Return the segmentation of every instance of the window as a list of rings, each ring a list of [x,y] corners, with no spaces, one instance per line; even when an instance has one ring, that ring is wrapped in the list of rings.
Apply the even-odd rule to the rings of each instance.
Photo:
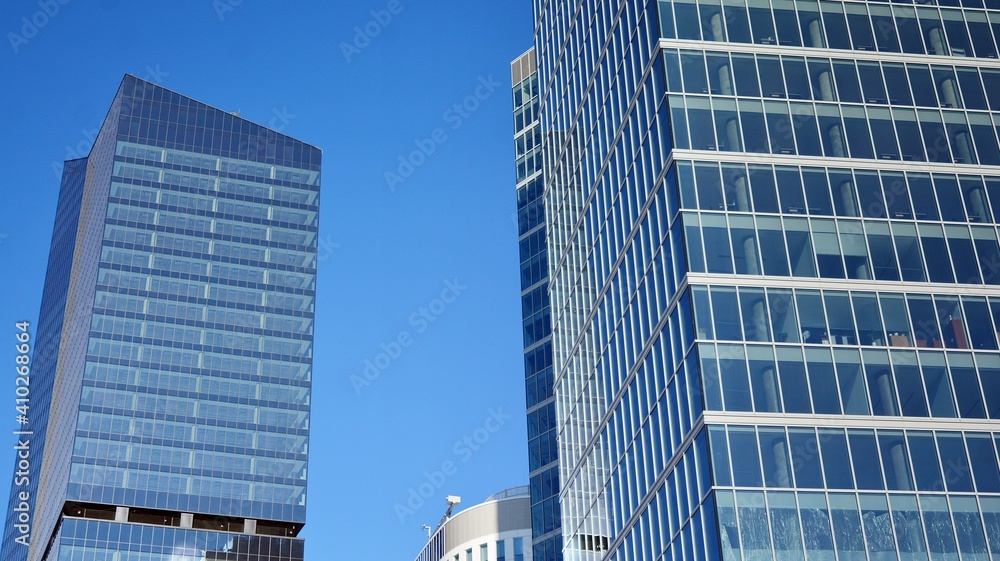
[[[834,356],[844,414],[853,415],[869,415],[870,411],[867,398],[861,358],[857,350],[835,349]]]
[[[896,399],[893,378],[886,351],[864,350],[862,354],[865,367],[872,413],[879,416],[897,416],[899,411]]]
[[[829,499],[832,525],[834,530],[835,541],[840,558],[852,560],[865,558],[865,542],[862,532],[862,522],[859,515],[857,498],[852,494],[830,494]]]
[[[792,486],[791,474],[788,462],[789,453],[784,428],[771,428],[759,427],[759,435],[765,482],[765,486],[770,488],[781,487],[787,488]]]
[[[734,462],[732,466],[735,486],[746,487],[759,487],[763,486],[757,440],[754,428],[750,427],[731,426],[728,431],[731,455],[735,458],[740,458],[740,462]]]
[[[852,459],[854,466],[854,472],[858,489],[867,490],[881,490],[885,488],[882,477],[882,469],[872,468],[879,465],[879,457],[874,435],[874,431],[866,429],[848,429],[848,436]]]
[[[819,440],[823,461],[823,469],[827,487],[833,489],[853,489],[854,485],[852,476],[846,437],[843,429],[819,429]]]
[[[719,345],[719,355],[724,359],[720,361],[720,375],[726,411],[752,411],[751,398],[744,347],[740,345]]]
[[[810,79],[806,68],[805,59],[798,57],[783,57],[782,62],[787,88],[788,97],[792,99],[811,99],[810,88]]]
[[[966,433],[966,440],[977,490],[982,493],[993,493],[1000,492],[1000,471],[997,464],[998,457],[989,434]]]
[[[904,281],[914,281],[921,282],[925,279],[923,261],[920,256],[920,245],[917,240],[917,228],[912,224],[905,224],[893,223],[891,226],[893,239],[896,245],[896,255],[899,259],[899,269]]]
[[[918,365],[916,351],[891,351],[890,355],[892,361],[901,407],[902,416],[919,417],[924,417],[928,415],[920,370]]]
[[[798,348],[779,347],[776,349],[781,387],[782,402],[786,413],[811,413],[808,387],[802,354],[802,350]]]
[[[871,21],[868,15],[866,7],[864,4],[850,2],[846,4],[847,17],[854,49],[857,50],[875,50],[875,45],[871,25]]]
[[[937,352],[920,352],[921,370],[928,397],[932,417],[941,417],[952,418],[957,417],[950,380],[943,353]]]
[[[897,105],[913,105],[908,84],[907,77],[904,65],[896,63],[883,63],[882,67],[885,75],[885,81],[888,91],[888,100],[890,104]]]
[[[754,43],[761,44],[776,44],[774,27],[772,16],[772,11],[768,0],[749,0],[748,4],[749,8],[751,26],[753,33],[753,37]]]
[[[986,13],[977,11],[970,10],[965,12],[975,56],[981,58],[997,58],[997,52],[996,43],[992,40],[987,19]]]
[[[918,26],[914,8],[894,5],[892,11],[896,24],[895,28],[899,31],[899,39],[903,52],[914,54],[924,54],[924,50],[920,30]]]
[[[882,222],[865,222],[868,243],[873,265],[874,277],[878,280],[899,280],[899,270],[896,263],[895,253],[888,225]]]
[[[482,544],[480,547],[479,561],[489,561],[488,548],[488,544]]]
[[[823,469],[818,455],[814,450],[820,450],[816,440],[816,429],[790,428],[788,432],[788,443],[792,450],[792,469],[795,474],[795,487],[801,487],[819,489],[823,488]]]
[[[743,0],[724,0],[724,6],[725,20],[730,42],[747,43],[752,43],[748,17],[745,5]]]
[[[934,92],[936,91],[934,81],[931,75],[929,67],[925,65],[906,65],[907,71],[910,82],[915,105],[927,107],[937,107],[938,103]]]
[[[950,370],[958,405],[959,416],[963,418],[977,418],[981,419],[987,417],[983,402],[981,389],[971,356],[967,354],[949,353],[947,358],[950,365]]]
[[[791,0],[771,0],[778,38],[778,44],[790,46],[801,46],[801,42],[794,4]]]
[[[851,49],[850,39],[847,28],[847,21],[843,10],[843,3],[825,0],[820,3],[824,21],[827,38],[828,38],[829,48],[838,49]]]
[[[799,342],[799,330],[791,290],[783,289],[771,289],[767,290],[773,332],[775,340],[779,342],[786,342],[795,343]]]
[[[781,405],[778,387],[777,372],[772,348],[768,346],[751,346],[747,348],[752,391],[756,412],[781,412]]]
[[[805,219],[784,219],[785,233],[790,260],[792,275],[798,277],[816,277],[816,272],[809,232],[808,224]]]
[[[995,419],[1000,418],[1000,358],[992,354],[984,354],[980,353],[975,356],[986,400],[987,411],[990,418]]]

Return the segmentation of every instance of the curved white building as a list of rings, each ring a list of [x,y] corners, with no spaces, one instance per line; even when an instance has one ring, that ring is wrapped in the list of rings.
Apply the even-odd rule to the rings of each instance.
[[[447,520],[437,528],[425,547],[417,557],[415,561],[532,561],[531,546],[531,524],[529,488],[525,486],[506,490],[489,497],[485,502],[467,509]]]

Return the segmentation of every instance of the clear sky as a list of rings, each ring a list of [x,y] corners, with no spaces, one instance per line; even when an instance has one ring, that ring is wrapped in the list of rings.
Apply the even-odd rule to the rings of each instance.
[[[528,483],[524,410],[509,62],[531,45],[531,2],[459,2],[403,0],[304,1],[190,0],[135,2],[108,0],[8,0],[0,9],[2,87],[0,91],[0,165],[4,171],[0,222],[0,332],[10,336],[0,357],[14,367],[14,322],[37,319],[62,160],[86,154],[124,73],[131,73],[321,147],[324,153],[320,254],[306,552],[309,559],[414,559],[426,539],[421,524],[435,525],[445,510],[445,495],[461,495],[467,507],[504,488]],[[0,443],[13,445],[14,411],[13,367],[0,390]],[[0,451],[0,496],[5,506],[14,454]],[[369,385],[355,387],[368,360],[385,367]],[[400,170],[400,160],[420,144],[429,155],[412,159],[420,165]],[[420,485],[431,498],[412,501],[413,514],[401,510]],[[390,359],[378,355],[400,337],[407,343]]]

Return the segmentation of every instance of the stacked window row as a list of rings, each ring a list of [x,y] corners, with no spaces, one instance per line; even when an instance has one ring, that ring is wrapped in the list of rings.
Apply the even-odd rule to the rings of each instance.
[[[528,409],[545,400],[552,397],[554,384],[553,373],[551,341],[547,341],[533,349],[525,352],[526,400]]]
[[[861,60],[703,51],[663,49],[668,91],[675,93],[705,94],[773,99],[811,100],[815,101],[980,110],[1000,110],[1000,69]]]
[[[219,170],[224,172],[245,176],[251,180],[274,179],[295,184],[300,189],[317,191],[319,186],[319,172],[301,168],[253,163],[244,160],[214,157],[202,152],[195,152],[173,149],[165,149],[160,147],[123,141],[118,141],[116,149],[117,161],[123,160],[132,162],[143,161],[155,163],[162,162],[168,164],[168,168],[204,173]]]
[[[308,450],[307,430],[290,430],[286,427],[258,427],[258,431],[252,432],[244,429],[194,424],[190,422],[126,416],[87,411],[81,411],[76,427],[77,438],[99,438],[108,440],[147,441],[153,439],[183,447],[190,442],[197,447],[230,453],[257,454],[272,457],[288,458],[293,457],[303,459]],[[266,432],[266,428],[275,432]]]
[[[239,480],[233,477],[213,477],[186,475],[176,473],[85,464],[74,462],[70,470],[66,499],[88,502],[102,502],[106,504],[136,504],[137,497],[145,496],[144,506],[155,508],[192,512],[217,512],[225,500],[231,508],[225,512],[250,518],[294,520],[292,512],[303,512],[306,501],[306,485],[287,485]]]
[[[168,165],[157,163],[142,164],[115,160],[112,176],[137,184],[157,184],[161,187],[172,191],[213,195],[222,199],[271,204],[293,208],[314,208],[318,205],[319,191],[299,189],[280,185],[281,182],[271,179],[261,179],[267,183],[236,180],[223,176],[210,175],[203,172],[192,172],[182,165],[175,169]],[[152,201],[148,195],[142,200]]]
[[[557,444],[555,403],[551,402],[536,409],[528,414],[528,438],[529,460],[529,471],[534,471],[556,460],[558,451]]]
[[[847,220],[707,215],[683,213],[690,272],[779,276],[891,280],[970,284],[1000,284],[996,263],[1000,256],[995,228],[959,226],[942,226],[935,224],[888,224],[872,221]]]
[[[145,227],[127,227],[109,223],[105,228],[105,241],[122,248],[126,244],[141,246],[147,251],[160,250],[156,252],[206,259],[208,255],[219,257],[218,261],[251,261],[258,266],[264,263],[305,268],[315,268],[315,250],[308,246],[300,246],[283,243],[260,243],[264,239],[259,237],[257,243],[249,243],[241,239],[222,239],[206,231],[193,233],[170,231]]]
[[[728,0],[661,0],[659,4],[661,37],[675,39],[854,50],[964,57],[998,58],[997,40],[1000,36],[1000,13],[984,11],[982,4],[972,9],[955,9],[947,7],[886,5],[864,2],[843,2],[835,0]],[[1000,9],[995,0],[986,0],[989,8]]]
[[[193,348],[220,351],[224,349],[248,352],[272,353],[293,356],[312,356],[312,337],[307,335],[285,337],[232,331],[227,329],[192,327],[165,322],[142,321],[129,318],[115,318],[102,314],[93,314],[90,335],[97,337],[138,342],[155,345],[174,346],[181,344]]]
[[[263,476],[267,482],[287,483],[305,479],[305,460],[286,460],[249,456],[237,453],[196,450],[152,444],[119,442],[88,438],[77,438],[74,443],[74,455],[79,459],[86,457],[101,457],[116,463],[154,471],[169,467],[172,471],[202,475],[222,475],[242,478],[246,475]]]
[[[121,367],[104,364],[88,363],[84,373],[84,382],[97,387],[121,387],[140,388],[195,398],[212,399],[259,405],[309,406],[310,402],[310,387],[308,382],[277,383],[273,380],[265,380],[257,376],[246,379],[211,376],[201,374]]]
[[[671,183],[677,181],[682,208],[713,211],[726,210],[732,212],[777,213],[799,215],[881,218],[928,221],[963,222],[994,222],[994,216],[1000,217],[1000,177],[969,175],[910,173],[813,167],[755,165],[709,162],[677,161],[676,171],[669,172]]]
[[[540,536],[559,529],[561,513],[559,495],[559,468],[557,463],[553,463],[552,466],[532,477],[530,482],[532,497],[539,497],[539,499],[532,498],[532,527],[533,535]]]
[[[693,286],[692,290],[697,336],[699,340],[748,341],[818,344],[996,350],[1000,324],[1000,299],[974,296],[853,292],[846,291],[714,286]]]
[[[111,195],[114,202],[131,202],[132,206],[155,209],[177,211],[201,216],[222,217],[228,216],[256,223],[284,223],[291,226],[317,226],[318,211],[316,206],[296,205],[279,206],[274,199],[258,199],[222,198],[210,190],[188,189],[171,186],[154,177],[152,180],[131,178],[115,175],[115,190]]]
[[[1000,434],[919,430],[887,430],[795,427],[712,426],[709,430],[714,486],[735,487],[941,492],[958,493],[1000,493],[1000,469],[996,445],[1000,445]]]
[[[893,561],[939,561],[968,561],[986,561],[1000,554],[1000,499],[993,497],[976,498],[971,496],[866,493],[845,493],[718,490],[715,494],[718,510],[720,544],[722,561],[801,561],[807,560]]]
[[[80,404],[89,408],[88,410],[120,413],[127,411],[140,415],[166,415],[178,418],[182,417],[208,419],[215,419],[221,424],[264,425],[265,427],[294,429],[308,429],[308,417],[307,406],[284,404],[280,407],[266,407],[258,405],[218,401],[212,398],[197,400],[187,396],[181,397],[169,396],[158,393],[147,393],[142,390],[126,390],[120,386],[109,388],[99,388],[85,383],[81,393]]]
[[[981,354],[899,351],[839,349],[833,351],[825,349],[787,347],[698,344],[698,350],[704,384],[706,410],[835,415],[861,415],[984,419],[988,416],[1000,420],[1000,358],[993,354]]]
[[[506,540],[497,540],[495,543],[495,561],[524,561],[524,538],[513,538],[513,548],[508,548]],[[490,561],[490,549],[489,544],[481,544],[478,548],[478,556],[474,555],[475,548],[470,548],[466,549],[464,555],[460,553],[456,553],[453,558],[453,561]]]
[[[670,95],[669,102],[674,147],[681,149],[782,154],[844,158],[919,161],[991,165],[1000,165],[997,133],[1000,128],[1000,113],[992,114],[957,111],[922,110],[801,102],[768,101],[697,96]]]
[[[202,259],[157,253],[145,256],[114,247],[102,250],[105,259],[101,266],[101,283],[110,285],[119,282],[126,283],[122,286],[138,289],[144,284],[135,280],[147,276],[160,279],[154,282],[167,285],[166,277],[177,278],[209,284],[213,287],[222,285],[216,290],[220,293],[241,292],[237,289],[222,286],[267,290],[275,288],[287,293],[310,294],[315,286],[315,273],[302,270],[280,270],[273,266],[250,266],[246,264],[216,261],[212,262]]]
[[[77,519],[67,517],[62,522],[59,539],[54,542],[53,553],[58,552],[57,561],[171,561],[179,559],[224,559],[238,556],[259,561],[302,561],[304,557],[304,544],[302,540],[277,537],[241,535],[227,532],[218,532],[159,526],[148,524],[126,524],[107,521]]]
[[[538,100],[539,90],[538,77],[537,73],[532,73],[528,78],[513,86],[512,91],[514,115],[514,129],[515,135],[521,132],[532,125],[538,118]]]

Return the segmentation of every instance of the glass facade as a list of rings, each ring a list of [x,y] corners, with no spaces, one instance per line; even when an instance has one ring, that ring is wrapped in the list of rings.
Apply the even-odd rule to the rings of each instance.
[[[44,297],[38,336],[53,322],[59,350],[36,349],[34,374],[39,386],[56,388],[48,394],[33,393],[36,415],[43,404],[52,412],[33,419],[41,430],[34,435],[40,475],[32,494],[34,515],[30,550],[10,540],[13,519],[8,516],[2,560],[149,559],[302,559],[303,543],[296,537],[305,520],[321,152],[316,148],[136,78],[126,76],[84,168],[68,163],[64,173],[65,223],[57,216],[49,278],[65,279]],[[56,249],[75,237],[62,254]]]
[[[569,559],[779,561],[789,560],[914,561],[1000,559],[1000,440],[1000,244],[996,227],[1000,220],[1000,4],[994,0],[942,0],[922,3],[824,0],[631,0],[620,2],[534,0],[541,162],[548,295],[563,554]]]
[[[532,515],[533,558],[537,561],[562,561],[562,540],[560,520],[558,458],[553,387],[552,353],[544,190],[542,171],[542,138],[538,118],[539,87],[534,50],[530,50],[512,63],[517,192],[517,216],[521,270],[521,288],[529,451],[529,461]]]

